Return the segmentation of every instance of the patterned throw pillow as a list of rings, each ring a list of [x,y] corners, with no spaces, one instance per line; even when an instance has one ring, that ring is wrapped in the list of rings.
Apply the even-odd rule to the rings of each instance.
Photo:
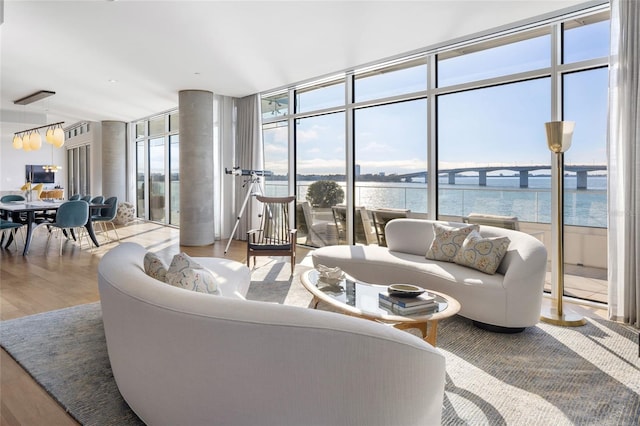
[[[167,283],[174,286],[194,291],[212,294],[220,294],[212,272],[200,265],[183,252],[175,255],[169,268],[166,274]]]
[[[163,282],[166,282],[167,267],[164,263],[156,254],[151,252],[146,252],[144,259],[144,270],[146,274],[153,278]]]
[[[455,263],[473,268],[488,274],[494,275],[507,251],[510,241],[508,237],[500,237],[486,238],[482,237],[478,231],[473,231],[465,240],[462,245],[455,258]]]
[[[427,259],[437,260],[441,261],[454,262],[455,257],[466,238],[472,231],[479,231],[479,225],[471,225],[458,228],[446,226],[437,223],[433,223],[434,238],[429,249],[426,254]]]

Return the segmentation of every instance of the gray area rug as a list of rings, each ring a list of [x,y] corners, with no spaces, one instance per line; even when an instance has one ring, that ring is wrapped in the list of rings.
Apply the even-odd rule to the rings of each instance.
[[[589,319],[587,326],[575,328],[556,327],[541,323],[518,334],[508,335],[492,333],[475,328],[469,321],[458,316],[439,323],[438,346],[447,358],[447,379],[443,411],[443,425],[638,425],[640,420],[640,359],[637,352],[637,331],[609,321]],[[141,423],[120,396],[110,371],[101,319],[100,304],[93,303],[8,321],[0,322],[0,344],[82,425],[137,425]],[[298,275],[309,267],[304,264],[296,267],[295,277],[289,277],[289,265],[276,259],[266,259],[253,272],[248,298],[308,307],[312,298],[300,284]]]

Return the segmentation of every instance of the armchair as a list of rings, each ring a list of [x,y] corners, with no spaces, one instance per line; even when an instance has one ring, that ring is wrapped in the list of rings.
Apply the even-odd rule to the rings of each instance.
[[[253,255],[255,266],[255,256],[290,256],[291,262],[291,274],[293,274],[295,265],[296,235],[297,230],[290,228],[289,207],[295,200],[295,196],[283,197],[274,197],[256,196],[256,199],[263,204],[263,211],[261,217],[260,229],[249,230],[247,234],[247,266],[250,267],[250,260]]]

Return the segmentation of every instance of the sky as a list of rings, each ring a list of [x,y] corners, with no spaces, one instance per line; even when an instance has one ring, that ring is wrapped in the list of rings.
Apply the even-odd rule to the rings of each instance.
[[[553,155],[547,150],[544,123],[551,120],[551,79],[547,77],[437,96],[438,168],[447,168],[478,165],[515,164],[550,164]],[[425,170],[427,162],[427,100],[421,99],[355,110],[355,160],[363,173],[405,173]],[[583,72],[564,74],[564,119],[576,122],[572,147],[565,155],[565,164],[605,164],[608,73],[606,67]],[[439,85],[444,86],[550,67],[550,36],[547,35],[444,60],[438,65]],[[298,174],[345,174],[345,113],[341,112],[297,120],[296,149]],[[356,101],[360,101],[426,90],[426,65],[357,79],[355,83]],[[608,21],[564,31],[565,63],[608,56],[609,30]],[[287,174],[287,126],[264,131],[266,168],[277,174]],[[299,98],[300,111],[308,111],[344,104],[344,84],[302,93]]]

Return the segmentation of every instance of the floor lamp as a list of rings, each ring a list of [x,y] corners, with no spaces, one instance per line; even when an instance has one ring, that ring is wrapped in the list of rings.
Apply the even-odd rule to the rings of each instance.
[[[575,123],[566,121],[545,122],[548,148],[555,154],[556,170],[555,179],[552,183],[552,196],[556,202],[552,202],[552,219],[551,224],[552,238],[555,244],[554,251],[555,269],[552,261],[552,282],[555,286],[556,307],[544,308],[541,314],[541,321],[560,326],[581,326],[586,324],[586,320],[578,314],[572,312],[568,312],[563,309],[564,281],[564,164],[564,154],[570,147]]]

